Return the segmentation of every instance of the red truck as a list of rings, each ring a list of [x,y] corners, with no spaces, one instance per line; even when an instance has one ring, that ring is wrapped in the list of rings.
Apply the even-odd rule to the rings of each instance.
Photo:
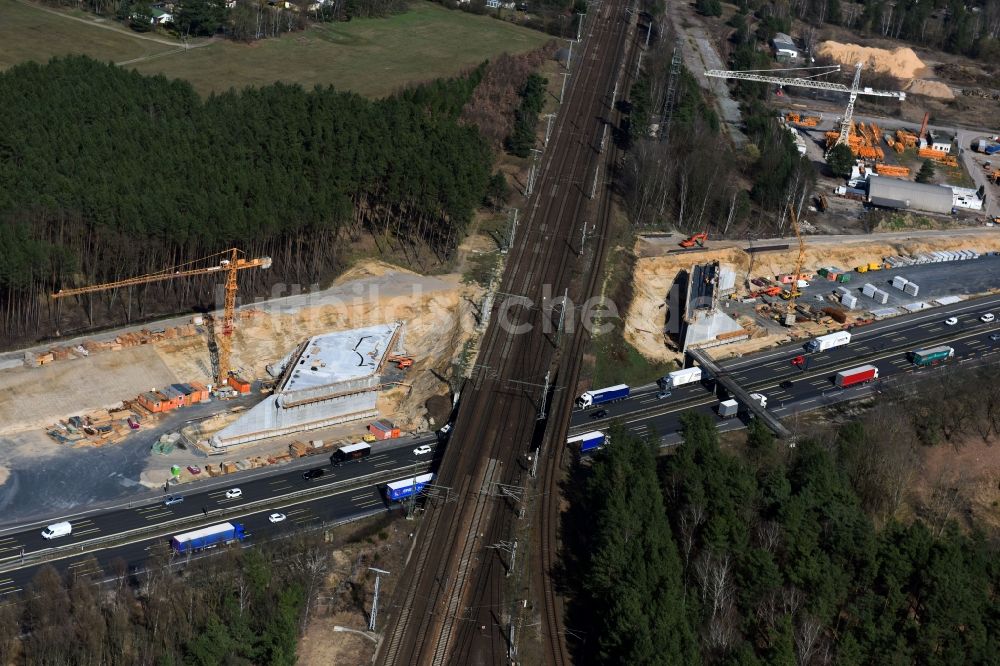
[[[834,382],[837,387],[846,388],[857,384],[866,383],[873,381],[879,377],[878,368],[873,365],[868,364],[839,372],[835,375]]]

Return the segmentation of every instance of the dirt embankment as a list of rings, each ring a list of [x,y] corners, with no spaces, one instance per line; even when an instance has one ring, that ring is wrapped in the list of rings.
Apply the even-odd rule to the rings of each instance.
[[[676,253],[658,256],[643,239],[638,239],[636,251],[638,257],[634,277],[635,288],[633,301],[625,316],[625,339],[650,360],[665,361],[677,360],[678,354],[665,346],[663,332],[667,314],[669,291],[680,270],[689,270],[694,264],[718,261],[735,269],[737,295],[746,295],[745,279],[757,277],[773,278],[778,274],[794,272],[798,252],[793,242],[788,250],[750,255],[742,249],[732,247],[693,253]],[[880,260],[890,255],[912,255],[933,251],[971,249],[982,251],[1000,251],[1000,233],[985,231],[981,234],[956,237],[939,236],[922,240],[879,240],[877,236],[829,239],[809,237],[802,271],[811,274],[822,267],[837,267],[848,270],[863,263]],[[760,337],[741,345],[744,352],[776,342],[774,338]]]

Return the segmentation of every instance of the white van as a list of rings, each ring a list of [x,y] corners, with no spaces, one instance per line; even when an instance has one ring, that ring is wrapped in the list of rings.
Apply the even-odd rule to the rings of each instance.
[[[70,535],[72,531],[71,523],[67,521],[53,524],[46,527],[41,534],[45,539],[52,539],[64,536]]]

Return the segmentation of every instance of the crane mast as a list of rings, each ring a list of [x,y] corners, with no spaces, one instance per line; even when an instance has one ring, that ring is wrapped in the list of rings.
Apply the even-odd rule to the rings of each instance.
[[[790,218],[792,228],[798,242],[798,253],[788,303],[784,324],[788,326],[794,325],[796,319],[795,310],[795,303],[798,292],[798,281],[800,278],[805,256],[805,244],[800,232],[796,211],[794,206],[789,203],[788,207]]]
[[[243,258],[240,250],[233,248],[200,260],[154,273],[101,284],[59,290],[51,295],[54,299],[63,298],[181,278],[225,272],[225,297],[221,330],[214,331],[218,357],[218,364],[216,380],[219,385],[227,384],[230,374],[231,338],[234,328],[236,298],[237,294],[237,273],[241,270],[256,268],[269,269],[273,261],[268,257],[249,259]],[[199,262],[216,258],[221,257],[216,265],[197,268],[185,268]]]

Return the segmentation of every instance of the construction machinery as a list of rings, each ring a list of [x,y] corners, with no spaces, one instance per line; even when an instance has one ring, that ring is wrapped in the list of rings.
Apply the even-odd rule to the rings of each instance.
[[[406,369],[412,367],[414,362],[412,358],[407,357],[403,356],[391,356],[386,360],[389,362],[395,363],[399,369]]]
[[[797,125],[803,127],[817,127],[821,120],[820,116],[803,116],[797,112],[788,112],[785,117],[786,121],[791,124]]]
[[[688,238],[680,242],[680,246],[684,248],[691,248],[696,245],[699,247],[703,247],[708,237],[707,232],[701,232],[692,235]]]
[[[871,271],[878,271],[883,269],[883,264],[876,262],[869,262],[869,263],[861,265],[855,268],[855,271],[859,273],[865,273]]]
[[[752,293],[751,296],[755,297],[764,296],[777,296],[783,293],[784,290],[780,287],[776,286],[770,286],[765,288],[758,291]]]
[[[234,329],[235,309],[237,290],[237,273],[241,270],[258,268],[263,269],[271,268],[272,261],[270,257],[247,259],[242,251],[234,248],[210,256],[150,274],[101,284],[60,290],[52,295],[53,299],[63,298],[181,278],[221,273],[225,275],[225,298],[221,331],[215,326],[214,336],[218,353],[217,374],[216,378],[219,385],[229,384],[230,378],[231,337]],[[206,261],[218,261],[213,265],[198,267],[191,267]]]

